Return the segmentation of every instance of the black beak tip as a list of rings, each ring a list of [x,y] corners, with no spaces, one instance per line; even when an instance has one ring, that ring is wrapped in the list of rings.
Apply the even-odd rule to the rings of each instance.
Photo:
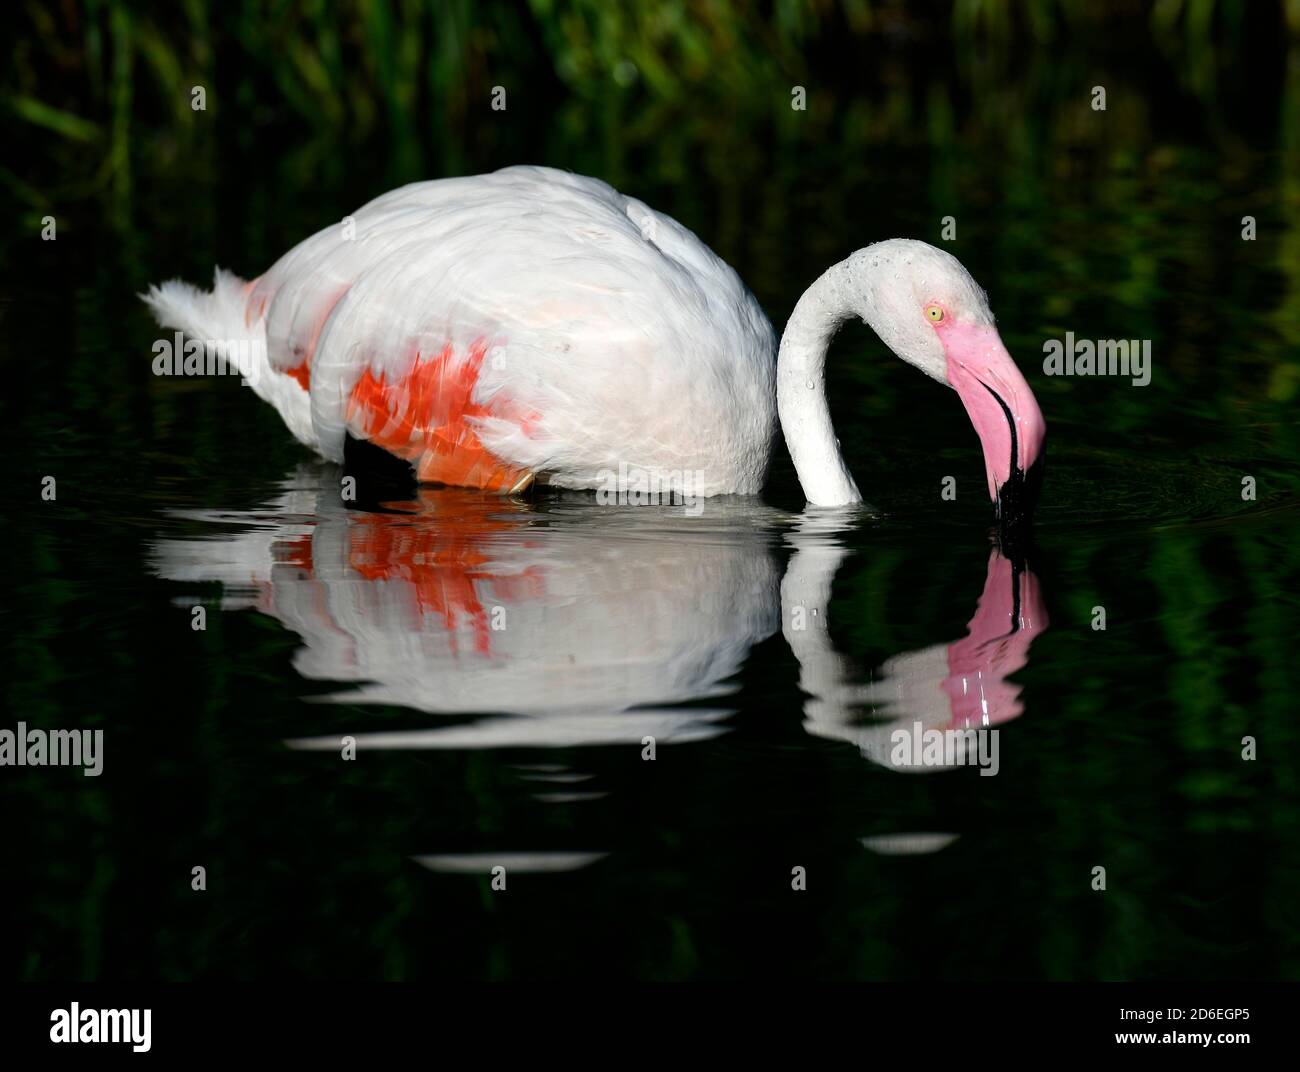
[[[1044,463],[1041,454],[1027,471],[1014,467],[1011,475],[998,490],[996,509],[999,526],[1005,532],[1015,532],[1027,528],[1038,503],[1043,477]]]

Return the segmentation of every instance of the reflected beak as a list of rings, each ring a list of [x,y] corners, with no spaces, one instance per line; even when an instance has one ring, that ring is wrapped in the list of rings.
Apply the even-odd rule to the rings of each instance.
[[[955,324],[935,327],[946,353],[948,381],[957,391],[980,440],[984,456],[989,493],[996,506],[998,519],[1003,528],[1026,524],[1036,505],[1042,480],[1045,431],[1044,419],[1031,389],[1007,351],[994,327]]]

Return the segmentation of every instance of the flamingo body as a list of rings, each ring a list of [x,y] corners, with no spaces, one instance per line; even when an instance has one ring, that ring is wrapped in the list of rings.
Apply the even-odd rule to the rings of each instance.
[[[253,388],[276,407],[296,437],[328,459],[341,462],[349,433],[409,460],[422,481],[499,490],[517,488],[536,476],[568,489],[600,488],[622,469],[655,473],[663,488],[697,494],[758,493],[763,483],[775,430],[775,335],[764,313],[733,270],[679,223],[597,180],[544,167],[512,167],[489,175],[422,182],[396,189],[299,244],[251,283],[219,270],[211,293],[172,280],[145,296],[160,321],[231,353]]]

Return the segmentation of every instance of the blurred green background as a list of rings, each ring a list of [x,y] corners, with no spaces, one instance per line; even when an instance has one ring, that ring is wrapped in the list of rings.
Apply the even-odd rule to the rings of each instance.
[[[532,975],[1162,978],[1300,978],[1300,792],[1295,641],[1300,634],[1300,440],[1300,0],[840,2],[707,3],[188,2],[169,5],[21,2],[12,9],[0,108],[0,176],[11,211],[0,225],[0,416],[23,494],[5,499],[12,567],[4,573],[5,693],[13,721],[114,728],[116,778],[60,780],[7,771],[24,903],[3,961],[19,978]],[[253,509],[303,457],[272,412],[223,382],[156,381],[147,371],[157,330],[133,296],[162,277],[207,281],[215,263],[252,277],[299,240],[398,183],[538,162],[597,176],[679,218],[739,271],[779,328],[808,282],[867,242],[900,234],[939,243],[942,218],[958,222],[953,250],[989,292],[1002,334],[1035,389],[1050,426],[1037,564],[1053,617],[1022,675],[1026,712],[1007,732],[1018,753],[998,778],[902,778],[801,730],[797,667],[778,636],[746,664],[730,735],[683,751],[670,794],[652,789],[620,749],[556,756],[615,790],[599,809],[538,807],[512,794],[507,753],[377,757],[344,776],[279,748],[281,738],[374,723],[413,729],[419,715],[302,703],[292,634],[256,613],[218,616],[198,641],[177,620],[177,588],[145,574],[148,541],[175,531],[174,507]],[[849,327],[830,361],[832,408],[851,466],[884,516],[854,534],[830,612],[838,645],[865,673],[893,653],[959,637],[983,582],[988,502],[938,502],[941,475],[980,487],[982,465],[959,407]],[[471,830],[466,839],[611,846],[620,866],[560,877],[510,904],[461,881],[416,873],[406,858]],[[1152,385],[1043,377],[1041,343],[1069,330],[1082,337],[1152,339]],[[855,839],[902,828],[961,831],[955,847],[923,860],[868,857]],[[831,877],[801,906],[770,876],[796,853]],[[186,879],[197,857],[226,879],[223,895],[196,906]],[[798,510],[802,499],[780,448],[766,499]],[[47,472],[61,474],[56,505],[24,499]],[[1099,859],[1111,866],[1111,895],[1093,895],[1087,873]],[[1238,759],[1244,734],[1261,741],[1257,764]],[[1111,618],[1105,634],[1088,625],[1098,603]],[[40,241],[44,217],[55,217],[58,241]],[[1244,475],[1258,480],[1258,500],[1241,499]]]

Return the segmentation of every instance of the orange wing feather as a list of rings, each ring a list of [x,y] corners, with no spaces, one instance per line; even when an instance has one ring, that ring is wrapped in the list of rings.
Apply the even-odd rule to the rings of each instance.
[[[510,406],[497,400],[490,407],[475,403],[473,397],[487,346],[481,341],[474,343],[464,360],[457,361],[450,345],[428,360],[418,355],[408,374],[389,384],[384,375],[368,368],[354,387],[349,400],[347,423],[355,434],[414,464],[420,482],[496,490],[510,490],[528,475],[528,470],[507,463],[487,450],[479,440],[475,419],[491,416],[506,417],[528,423]]]

